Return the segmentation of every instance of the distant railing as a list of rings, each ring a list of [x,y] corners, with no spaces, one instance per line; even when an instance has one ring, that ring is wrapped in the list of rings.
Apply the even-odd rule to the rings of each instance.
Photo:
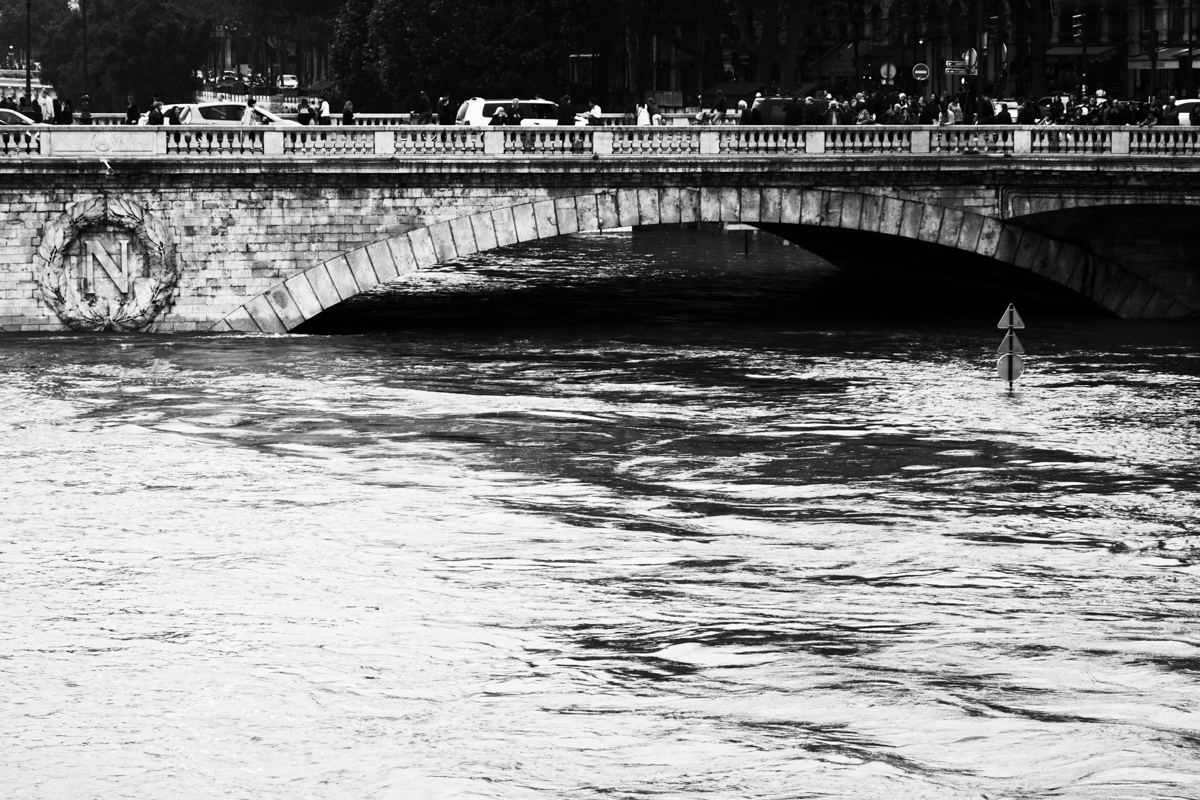
[[[756,157],[983,155],[1043,157],[1070,156],[1200,156],[1200,129],[1187,127],[997,126],[684,126],[467,127],[463,126],[221,126],[38,125],[0,128],[0,158],[206,156],[233,157],[386,157],[390,158],[457,157],[697,156]]]

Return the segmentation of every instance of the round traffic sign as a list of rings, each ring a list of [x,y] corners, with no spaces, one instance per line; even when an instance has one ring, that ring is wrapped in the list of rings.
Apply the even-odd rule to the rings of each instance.
[[[1011,354],[1006,353],[1000,356],[997,361],[997,371],[999,376],[1002,380],[1010,382],[1014,381],[1023,374],[1024,366],[1022,357],[1014,352]]]
[[[928,79],[930,75],[930,69],[928,65],[924,63],[916,63],[912,69],[912,75],[915,80],[920,81],[924,81]]]
[[[897,67],[891,62],[884,62],[880,68],[880,76],[886,80],[890,80],[894,78],[897,73]]]

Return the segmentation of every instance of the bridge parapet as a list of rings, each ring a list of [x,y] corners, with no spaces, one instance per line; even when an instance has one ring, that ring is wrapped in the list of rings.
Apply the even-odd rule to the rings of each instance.
[[[1200,129],[1187,127],[999,126],[863,126],[827,127],[761,126],[477,128],[454,126],[400,126],[241,127],[231,126],[68,126],[6,127],[0,134],[0,157],[22,158],[99,156],[104,158],[197,156],[310,158],[360,156],[392,158],[430,156],[528,157],[542,155],[569,156],[711,156],[723,158],[734,156],[855,156],[979,154],[1013,156],[1165,156],[1200,155]]]

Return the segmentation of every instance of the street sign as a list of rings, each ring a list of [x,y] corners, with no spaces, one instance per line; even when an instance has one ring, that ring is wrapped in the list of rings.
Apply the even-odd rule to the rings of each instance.
[[[918,81],[924,81],[928,79],[930,75],[930,69],[928,65],[923,63],[918,63],[913,66],[912,73],[913,78]]]
[[[1014,352],[1018,354],[1024,354],[1025,350],[1018,337],[1012,332],[1008,332],[997,351],[998,354],[1003,354],[1007,352]]]
[[[1013,304],[1009,305],[997,326],[1001,329],[1009,328],[1014,329],[1025,329],[1025,324]]]
[[[890,62],[884,62],[880,68],[880,74],[883,79],[890,81],[897,75],[897,69],[894,63]]]
[[[1020,355],[1007,353],[1000,356],[997,362],[997,371],[1000,378],[1005,381],[1009,382],[1011,389],[1011,384],[1023,374],[1024,368],[1023,360]]]
[[[996,364],[997,372],[1000,378],[1008,382],[1011,393],[1013,382],[1023,374],[1024,368],[1024,362],[1021,356],[1025,351],[1014,331],[1018,329],[1024,329],[1025,325],[1014,305],[1010,303],[997,327],[1006,330],[1006,334],[998,350],[999,356]]]

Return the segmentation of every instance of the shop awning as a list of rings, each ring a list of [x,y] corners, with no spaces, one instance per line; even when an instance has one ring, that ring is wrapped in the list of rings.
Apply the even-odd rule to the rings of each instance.
[[[1082,58],[1084,54],[1084,46],[1080,44],[1068,44],[1066,45],[1056,45],[1047,49],[1046,53],[1047,57],[1068,60],[1077,60]],[[1103,62],[1116,56],[1118,47],[1113,45],[1096,45],[1087,47],[1086,54],[1090,62]]]
[[[1171,46],[1157,49],[1157,69],[1180,70],[1180,64],[1187,61],[1188,47]],[[1149,52],[1143,52],[1130,57],[1127,61],[1127,68],[1132,69],[1147,70],[1151,69],[1151,58]],[[1200,68],[1200,48],[1193,48],[1192,68]]]

